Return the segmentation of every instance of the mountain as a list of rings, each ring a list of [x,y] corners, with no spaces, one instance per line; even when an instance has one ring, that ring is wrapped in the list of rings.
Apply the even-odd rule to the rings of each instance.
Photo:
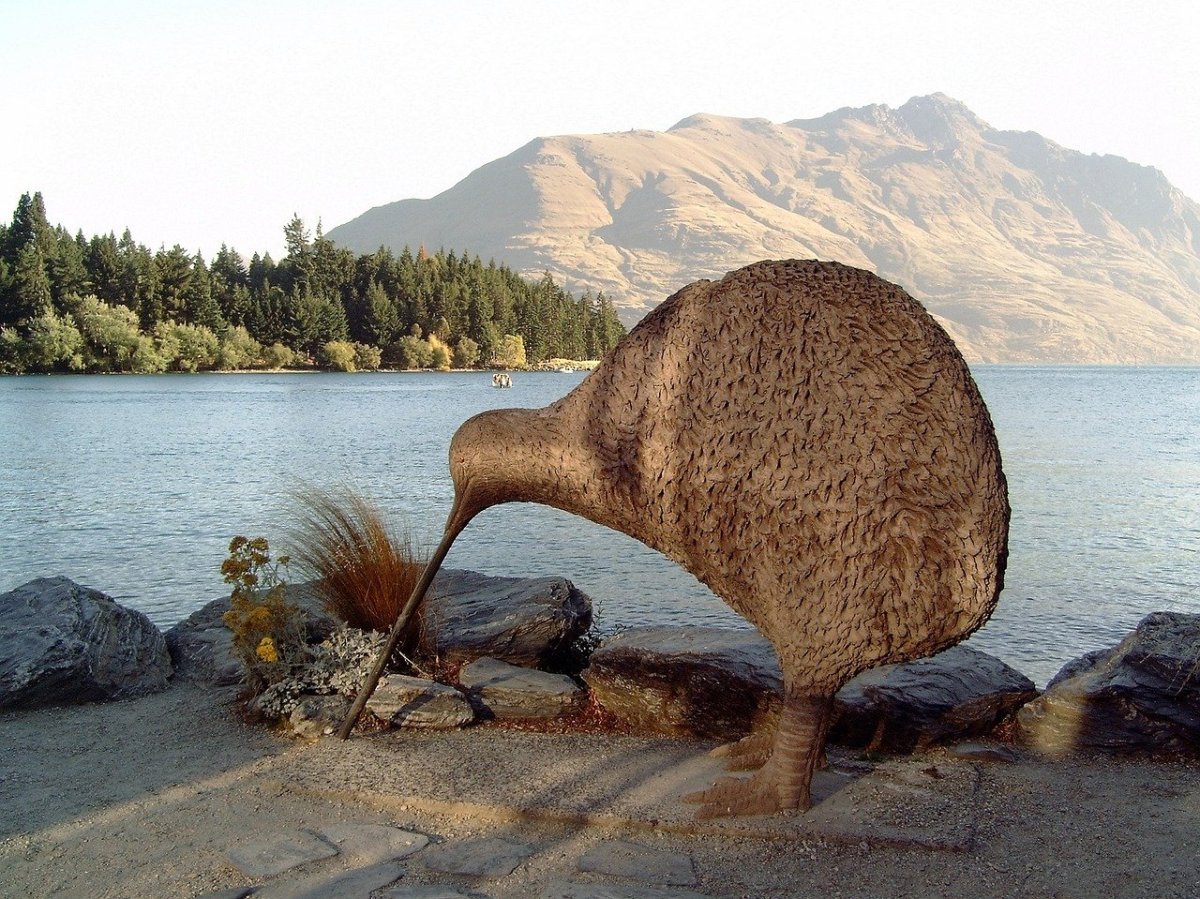
[[[1139,363],[1200,362],[1200,208],[1155,170],[1114,156],[1088,155],[1062,147],[1036,133],[995,130],[956,100],[937,94],[912,99],[898,108],[873,105],[785,123],[704,115],[689,116],[668,130],[541,138],[481,168],[433,199],[408,199],[375,208],[327,233],[329,238],[360,253],[385,245],[465,250],[535,276],[547,270],[571,291],[604,290],[632,322],[681,286],[763,258],[823,258],[869,269],[905,287],[940,319],[969,359],[982,361]]]

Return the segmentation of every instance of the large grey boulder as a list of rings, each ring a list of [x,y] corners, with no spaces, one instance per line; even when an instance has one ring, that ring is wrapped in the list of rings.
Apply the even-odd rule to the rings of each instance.
[[[244,674],[242,664],[233,651],[232,633],[221,618],[231,607],[230,595],[212,600],[167,631],[165,636],[177,676],[187,681],[215,686],[231,686],[241,682]],[[313,583],[288,584],[285,591],[286,601],[301,608],[306,614],[306,637],[311,642],[319,642],[335,630],[339,621],[325,609]]]
[[[143,613],[121,606],[106,595],[61,576],[34,580],[0,596],[0,709],[74,704],[139,696],[165,689],[173,670],[163,635]]]
[[[594,652],[583,677],[600,705],[634,728],[661,733],[731,740],[741,738],[776,711],[782,688],[782,674],[770,644],[755,631],[707,627],[639,627],[615,635]],[[996,658],[961,645],[930,658],[865,672],[844,686],[835,699],[832,739],[852,745],[868,745],[884,751],[905,751],[943,741],[983,734],[1037,693],[1032,682]]]
[[[1200,615],[1164,612],[1148,614],[1119,645],[1109,650],[1093,652],[1068,664],[1048,686],[1044,694],[1017,713],[1018,733],[1023,743],[1053,755],[1079,750],[1132,753],[1197,755],[1200,748]]]
[[[557,577],[530,578],[494,577],[467,570],[443,569],[435,576],[422,618],[425,644],[449,664],[461,664],[486,656],[531,668],[552,665],[566,654],[572,643],[590,628],[592,617],[591,600],[568,580]]]
[[[961,644],[931,657],[900,664],[886,665],[863,672],[844,686],[836,696],[830,739],[839,744],[895,753],[923,749],[949,740],[983,736],[1039,694],[1031,680],[995,657]]]
[[[582,676],[600,705],[637,730],[680,736],[690,735],[719,739],[736,739],[747,734],[760,719],[773,712],[784,683],[774,649],[757,631],[710,627],[643,626],[626,630],[606,640],[592,655]]]

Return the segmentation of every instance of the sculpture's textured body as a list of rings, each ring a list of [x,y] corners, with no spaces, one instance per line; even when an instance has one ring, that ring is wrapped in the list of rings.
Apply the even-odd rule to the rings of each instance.
[[[750,781],[726,780],[698,798],[708,803],[703,815],[808,807],[810,776],[823,747],[830,697],[846,680],[867,667],[924,656],[960,641],[988,619],[1002,584],[1009,511],[998,449],[988,413],[957,349],[931,317],[904,291],[866,272],[833,263],[788,261],[753,264],[716,282],[698,282],[678,292],[647,316],[573,393],[545,409],[488,412],[465,423],[454,438],[450,461],[458,495],[447,533],[457,533],[481,509],[505,501],[533,501],[555,506],[632,535],[683,565],[759,629],[775,646],[786,678],[785,702],[771,758]]]

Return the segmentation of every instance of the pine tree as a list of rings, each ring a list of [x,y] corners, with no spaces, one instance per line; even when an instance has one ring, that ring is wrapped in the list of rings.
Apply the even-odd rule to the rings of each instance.
[[[367,292],[365,323],[365,335],[369,343],[380,348],[385,347],[398,337],[401,331],[401,324],[394,304],[378,282],[372,282]]]
[[[0,325],[15,325],[24,330],[35,317],[53,312],[52,296],[46,263],[37,241],[30,238],[19,252],[9,275],[9,282],[4,304],[0,311]]]

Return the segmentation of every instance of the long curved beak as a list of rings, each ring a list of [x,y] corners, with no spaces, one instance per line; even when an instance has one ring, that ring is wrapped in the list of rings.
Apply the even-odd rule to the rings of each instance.
[[[348,738],[363,709],[375,690],[384,669],[414,613],[419,607],[454,541],[474,515],[463,513],[468,507],[460,497],[455,500],[441,540],[422,573],[410,596],[393,625],[386,643],[339,729],[338,737],[343,740]]]

